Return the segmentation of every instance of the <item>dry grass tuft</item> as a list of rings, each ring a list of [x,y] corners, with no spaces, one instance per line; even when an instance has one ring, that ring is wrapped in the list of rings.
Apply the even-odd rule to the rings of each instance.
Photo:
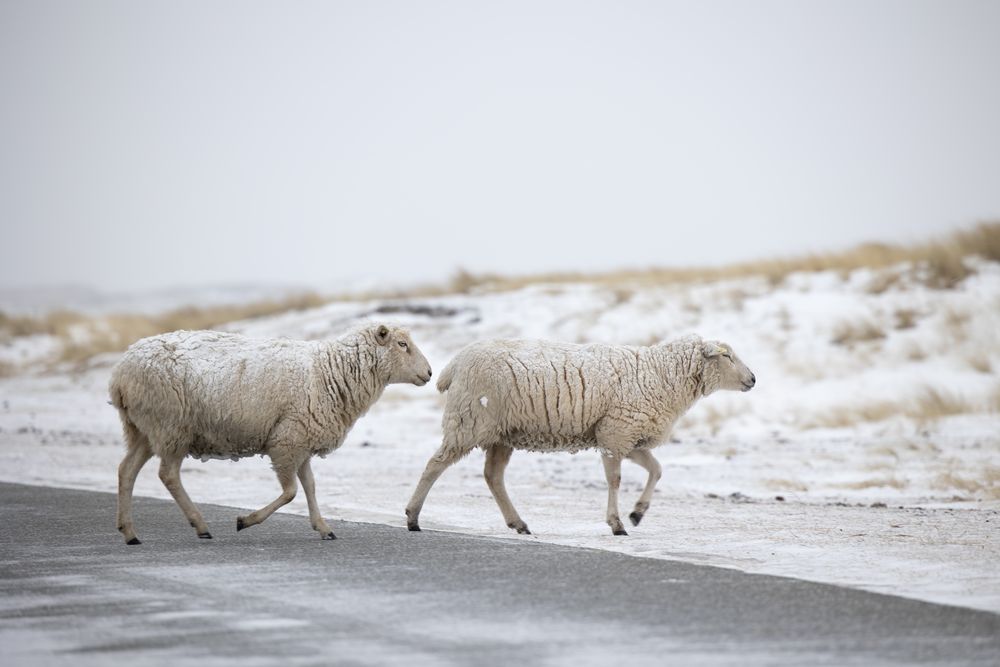
[[[797,492],[808,492],[808,486],[801,482],[793,480],[787,479],[772,478],[762,480],[763,485],[770,490],[774,491]]]
[[[908,483],[895,477],[884,477],[880,478],[873,478],[856,482],[847,483],[840,486],[847,489],[861,490],[873,488],[891,488],[900,490],[906,487]]]
[[[852,345],[856,343],[877,341],[885,338],[886,334],[873,322],[869,320],[859,320],[857,321],[846,321],[841,323],[835,327],[831,341],[834,345]]]
[[[714,404],[704,406],[705,408],[701,413],[701,421],[709,430],[710,434],[714,437],[719,433],[724,423],[737,416],[743,412],[737,407],[730,404],[725,404],[721,407]]]
[[[899,272],[885,270],[875,275],[866,288],[866,290],[869,294],[878,295],[887,291],[900,282],[901,276]]]
[[[989,357],[981,354],[969,355],[964,358],[969,367],[978,372],[986,374],[991,374],[993,370],[992,362]]]
[[[986,465],[982,471],[980,477],[975,479],[952,472],[947,472],[937,475],[932,483],[933,487],[940,490],[960,490],[988,500],[1000,499],[1000,467]]]
[[[969,335],[968,326],[972,316],[969,312],[956,310],[954,307],[949,307],[943,313],[939,321],[939,326],[944,336],[954,344],[962,343],[967,340]]]
[[[825,410],[822,414],[814,417],[805,424],[809,428],[844,428],[854,426],[860,423],[882,421],[898,415],[902,412],[899,404],[889,401],[879,401],[855,406],[839,406]]]
[[[847,428],[863,423],[884,421],[894,417],[904,417],[912,419],[922,424],[953,415],[982,412],[982,406],[969,401],[962,397],[930,387],[925,387],[912,397],[907,399],[876,401],[854,405],[845,405],[827,409],[821,414],[806,420],[804,424],[805,428]],[[996,391],[1000,396],[1000,387]]]
[[[912,328],[915,326],[917,318],[919,314],[915,309],[902,308],[896,310],[894,314],[895,318],[895,328],[898,330],[903,330]]]
[[[993,413],[1000,412],[1000,385],[997,385],[987,399],[987,411]]]
[[[908,408],[906,415],[924,421],[930,421],[952,415],[976,412],[975,406],[960,396],[929,387],[923,390]]]

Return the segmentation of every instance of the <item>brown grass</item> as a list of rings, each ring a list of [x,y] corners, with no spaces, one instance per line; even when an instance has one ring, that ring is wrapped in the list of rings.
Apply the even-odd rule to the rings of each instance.
[[[970,355],[965,357],[965,360],[969,367],[978,372],[985,374],[991,374],[993,370],[992,363],[989,357],[982,354],[975,355]]]
[[[823,413],[807,420],[805,424],[806,428],[845,428],[868,422],[878,422],[894,417],[907,417],[921,423],[931,422],[948,416],[981,412],[983,407],[956,395],[930,387],[925,387],[914,396],[907,399],[875,401],[856,405],[846,405],[828,409]],[[1000,387],[996,392],[1000,395]]]
[[[927,359],[929,355],[922,347],[915,343],[910,343],[907,347],[905,354],[908,360],[918,362]]]
[[[915,309],[902,308],[895,311],[895,328],[898,330],[903,330],[912,328],[915,326],[917,318],[919,314]]]
[[[928,387],[923,390],[909,407],[907,415],[920,420],[929,421],[952,415],[969,413],[977,411],[974,405],[959,396],[943,391]]]
[[[1000,467],[987,465],[982,470],[978,479],[967,477],[951,472],[942,473],[936,476],[931,485],[935,488],[941,490],[949,490],[956,489],[975,494],[979,497],[991,500],[1000,499]]]
[[[295,310],[316,307],[327,301],[312,293],[306,293],[279,300],[268,300],[244,304],[181,308],[159,314],[146,315],[136,314],[115,314],[103,316],[91,316],[65,311],[55,311],[43,317],[12,317],[0,314],[0,330],[14,336],[46,334],[58,337],[64,342],[59,362],[82,362],[98,354],[121,351],[140,338],[178,329],[209,329],[233,321],[262,317]]]
[[[278,301],[264,301],[242,305],[179,309],[160,315],[117,315],[94,317],[67,311],[54,312],[42,317],[12,316],[0,313],[0,339],[35,334],[50,334],[65,340],[64,361],[84,360],[97,353],[119,351],[141,337],[172,330],[212,328],[231,321],[267,316],[291,310],[315,307],[331,301],[356,301],[443,296],[447,294],[507,291],[540,284],[590,282],[617,289],[624,299],[632,288],[753,277],[762,277],[772,284],[779,284],[792,272],[838,271],[845,274],[857,268],[886,269],[907,261],[915,266],[915,277],[936,288],[953,287],[972,272],[964,259],[973,256],[1000,262],[1000,221],[981,224],[940,239],[907,246],[868,242],[846,251],[789,258],[739,263],[718,267],[658,268],[620,270],[601,273],[563,272],[505,276],[493,274],[475,274],[460,268],[446,284],[426,284],[391,290],[379,290],[338,294],[326,299],[311,294]],[[870,325],[834,333],[841,344],[883,338],[885,333]],[[897,278],[884,278],[874,289],[888,289]],[[960,323],[948,323],[960,332]]]
[[[843,484],[840,487],[847,489],[861,490],[873,488],[882,488],[887,487],[900,490],[906,487],[908,483],[893,477],[885,477],[881,478],[873,478],[861,481]]]
[[[801,482],[794,480],[775,478],[761,480],[763,485],[770,490],[774,491],[797,492],[808,492],[808,486]]]
[[[843,322],[837,325],[834,330],[831,342],[836,345],[851,345],[862,342],[870,342],[886,338],[885,332],[874,323],[869,320],[853,320]]]
[[[896,271],[884,270],[874,276],[866,288],[867,292],[875,295],[882,294],[900,282],[901,278],[900,273]]]
[[[710,281],[762,276],[772,284],[779,284],[792,272],[838,271],[844,274],[859,268],[886,269],[905,262],[911,263],[917,268],[913,276],[929,286],[942,289],[954,287],[972,272],[964,260],[972,256],[1000,262],[1000,221],[981,223],[970,229],[957,232],[942,238],[907,246],[881,243],[866,243],[841,252],[808,255],[790,258],[744,262],[718,267],[628,269],[601,273],[561,272],[507,276],[492,274],[474,274],[463,269],[453,276],[450,286],[452,292],[505,291],[540,283],[566,283],[589,282],[604,284],[626,284],[639,286]],[[899,273],[893,278],[886,277],[875,283],[874,289],[887,289],[899,279]],[[434,295],[422,292],[403,296]]]
[[[997,385],[988,397],[987,408],[988,412],[1000,412],[1000,385]]]
[[[733,405],[728,404],[724,407],[718,407],[714,405],[707,405],[701,414],[701,422],[709,429],[711,436],[716,436],[725,422],[741,413],[741,411]]]

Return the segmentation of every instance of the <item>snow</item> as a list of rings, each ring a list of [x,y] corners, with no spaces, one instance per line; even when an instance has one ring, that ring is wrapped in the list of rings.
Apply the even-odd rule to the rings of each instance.
[[[598,453],[515,453],[506,475],[511,498],[534,534],[519,537],[506,527],[482,477],[483,454],[477,451],[445,472],[431,491],[421,515],[422,527],[512,539],[527,539],[795,577],[1000,612],[1000,414],[1000,341],[1000,265],[985,262],[955,290],[931,290],[899,268],[901,279],[884,290],[874,289],[872,272],[794,274],[776,287],[761,278],[668,286],[541,285],[510,292],[460,295],[404,302],[345,302],[227,326],[250,335],[315,339],[333,337],[360,321],[380,318],[407,326],[436,373],[465,344],[487,337],[523,337],[644,344],[693,332],[729,343],[757,376],[757,388],[745,394],[718,393],[703,400],[676,426],[674,440],[654,452],[665,468],[650,510],[628,537],[613,537],[603,520],[607,489]],[[55,369],[38,362],[24,373],[0,379],[0,480],[112,492],[122,448],[117,414],[107,403],[106,382],[116,355],[102,355],[85,369]],[[314,465],[319,499],[326,518],[404,525],[403,509],[428,458],[439,445],[442,398],[430,387],[392,386],[350,433],[343,447]],[[184,463],[184,482],[194,501],[260,508],[280,492],[266,459]],[[37,337],[10,341],[18,357],[36,361],[56,356],[53,340]],[[624,517],[641,491],[646,472],[626,462],[620,504]],[[136,495],[169,498],[150,463],[138,477]],[[876,336],[843,335],[844,329],[868,324]],[[288,510],[307,515],[302,493]],[[109,506],[109,539],[113,539],[113,509]]]

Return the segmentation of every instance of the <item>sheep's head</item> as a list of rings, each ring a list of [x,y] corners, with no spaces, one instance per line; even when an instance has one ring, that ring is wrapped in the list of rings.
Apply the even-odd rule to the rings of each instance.
[[[705,359],[703,374],[703,394],[707,395],[717,390],[749,391],[756,384],[755,375],[736,355],[730,346],[718,341],[703,341],[702,346],[702,354]]]
[[[389,372],[388,383],[411,383],[418,386],[422,386],[430,380],[432,373],[430,365],[422,353],[413,342],[409,334],[405,329],[383,325],[376,325],[373,329],[374,340],[380,346],[382,359],[384,366]]]

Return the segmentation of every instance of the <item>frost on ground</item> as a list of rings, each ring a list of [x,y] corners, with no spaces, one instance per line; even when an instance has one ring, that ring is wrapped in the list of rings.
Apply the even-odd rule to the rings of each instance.
[[[506,475],[514,503],[536,535],[519,537],[506,528],[482,477],[483,455],[478,451],[447,471],[432,490],[421,517],[425,528],[551,542],[791,576],[1000,612],[1000,375],[1000,265],[980,262],[975,273],[951,290],[930,289],[901,269],[891,282],[872,272],[792,274],[776,287],[761,278],[649,288],[587,284],[537,286],[510,292],[442,297],[416,302],[335,303],[316,309],[229,325],[252,336],[331,337],[362,319],[384,318],[408,326],[437,373],[462,345],[487,337],[525,337],[644,344],[693,332],[730,342],[757,375],[757,388],[744,395],[715,394],[698,404],[676,427],[673,440],[655,451],[665,472],[646,518],[625,537],[611,537],[603,520],[606,488],[598,454],[515,454]],[[123,449],[116,413],[106,402],[106,381],[116,355],[104,355],[81,367],[54,369],[39,366],[0,380],[0,480],[112,491]],[[403,509],[426,462],[439,443],[442,399],[431,387],[391,387],[336,453],[314,464],[322,510],[327,517],[404,525]],[[264,459],[184,463],[184,482],[195,501],[259,508],[280,492]],[[0,344],[0,360],[13,349],[24,358],[43,359],[55,343],[44,336]],[[641,491],[645,471],[625,462],[620,506],[629,507]],[[152,462],[141,472],[135,494],[167,498]],[[108,506],[108,540],[117,539],[112,506]],[[289,509],[307,514],[301,493]]]

